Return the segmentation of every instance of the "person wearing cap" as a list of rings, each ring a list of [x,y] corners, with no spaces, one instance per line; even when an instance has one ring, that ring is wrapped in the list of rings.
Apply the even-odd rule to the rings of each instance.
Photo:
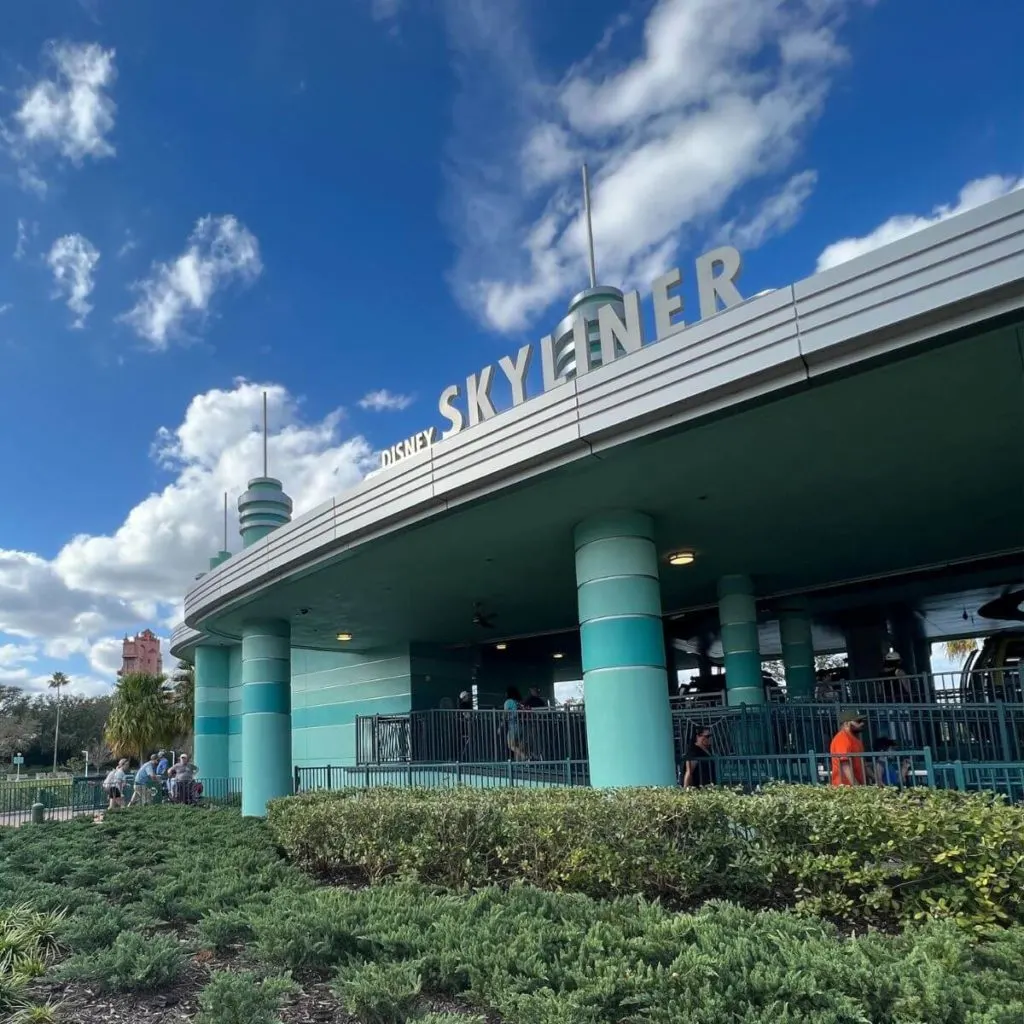
[[[831,765],[831,782],[833,786],[865,785],[864,745],[861,736],[865,723],[864,716],[858,711],[843,711],[839,717],[839,729],[830,743]]]
[[[457,709],[460,713],[459,718],[459,749],[457,761],[467,761],[472,741],[472,719],[471,715],[474,709],[472,692],[464,689],[459,695]]]
[[[882,682],[883,693],[881,699],[885,702],[908,702],[912,700],[911,682],[903,668],[900,654],[896,650],[891,650],[884,655]]]

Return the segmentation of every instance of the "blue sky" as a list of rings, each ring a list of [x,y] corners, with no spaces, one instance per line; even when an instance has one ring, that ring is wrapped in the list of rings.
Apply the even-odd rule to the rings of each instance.
[[[123,631],[149,625],[166,634],[186,584],[218,547],[220,494],[235,496],[258,470],[259,392],[271,393],[271,468],[282,475],[299,511],[355,483],[375,462],[374,451],[437,421],[439,390],[546,332],[585,277],[579,217],[579,163],[591,163],[600,278],[635,288],[720,241],[745,251],[744,294],[782,285],[1016,186],[1024,173],[1024,91],[1017,68],[1022,6],[927,0],[649,0],[633,3],[521,0],[219,0],[217,4],[52,0],[0,9],[0,441],[6,498],[0,518],[0,681],[31,686],[60,666],[88,693],[109,685]]]

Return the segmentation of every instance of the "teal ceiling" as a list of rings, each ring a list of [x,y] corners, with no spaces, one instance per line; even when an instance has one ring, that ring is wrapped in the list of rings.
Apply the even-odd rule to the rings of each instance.
[[[1024,374],[1018,330],[1005,327],[842,377],[822,378],[762,405],[602,453],[366,545],[296,582],[278,585],[254,602],[210,624],[238,636],[242,617],[270,615],[292,618],[295,644],[336,648],[335,634],[342,629],[354,634],[353,650],[407,640],[470,644],[485,635],[472,622],[474,601],[495,617],[495,634],[509,636],[572,628],[576,620],[572,528],[581,518],[603,509],[628,506],[654,516],[660,552],[692,547],[699,555],[693,565],[662,574],[663,607],[669,612],[713,605],[717,578],[726,573],[748,573],[765,597],[1024,548]],[[1018,561],[989,586],[1021,581]]]

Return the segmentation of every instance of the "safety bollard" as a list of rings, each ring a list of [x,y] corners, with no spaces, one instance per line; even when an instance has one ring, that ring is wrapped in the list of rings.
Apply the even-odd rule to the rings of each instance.
[[[40,824],[44,823],[45,817],[45,808],[42,802],[42,795],[41,790],[37,790],[36,800],[31,807],[31,821],[35,824]]]

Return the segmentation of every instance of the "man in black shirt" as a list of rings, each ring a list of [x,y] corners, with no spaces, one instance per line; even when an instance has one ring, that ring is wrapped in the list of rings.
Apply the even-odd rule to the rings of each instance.
[[[716,780],[715,768],[711,752],[711,729],[704,726],[699,726],[696,731],[691,745],[685,754],[683,769],[683,788],[696,788],[715,784]]]

